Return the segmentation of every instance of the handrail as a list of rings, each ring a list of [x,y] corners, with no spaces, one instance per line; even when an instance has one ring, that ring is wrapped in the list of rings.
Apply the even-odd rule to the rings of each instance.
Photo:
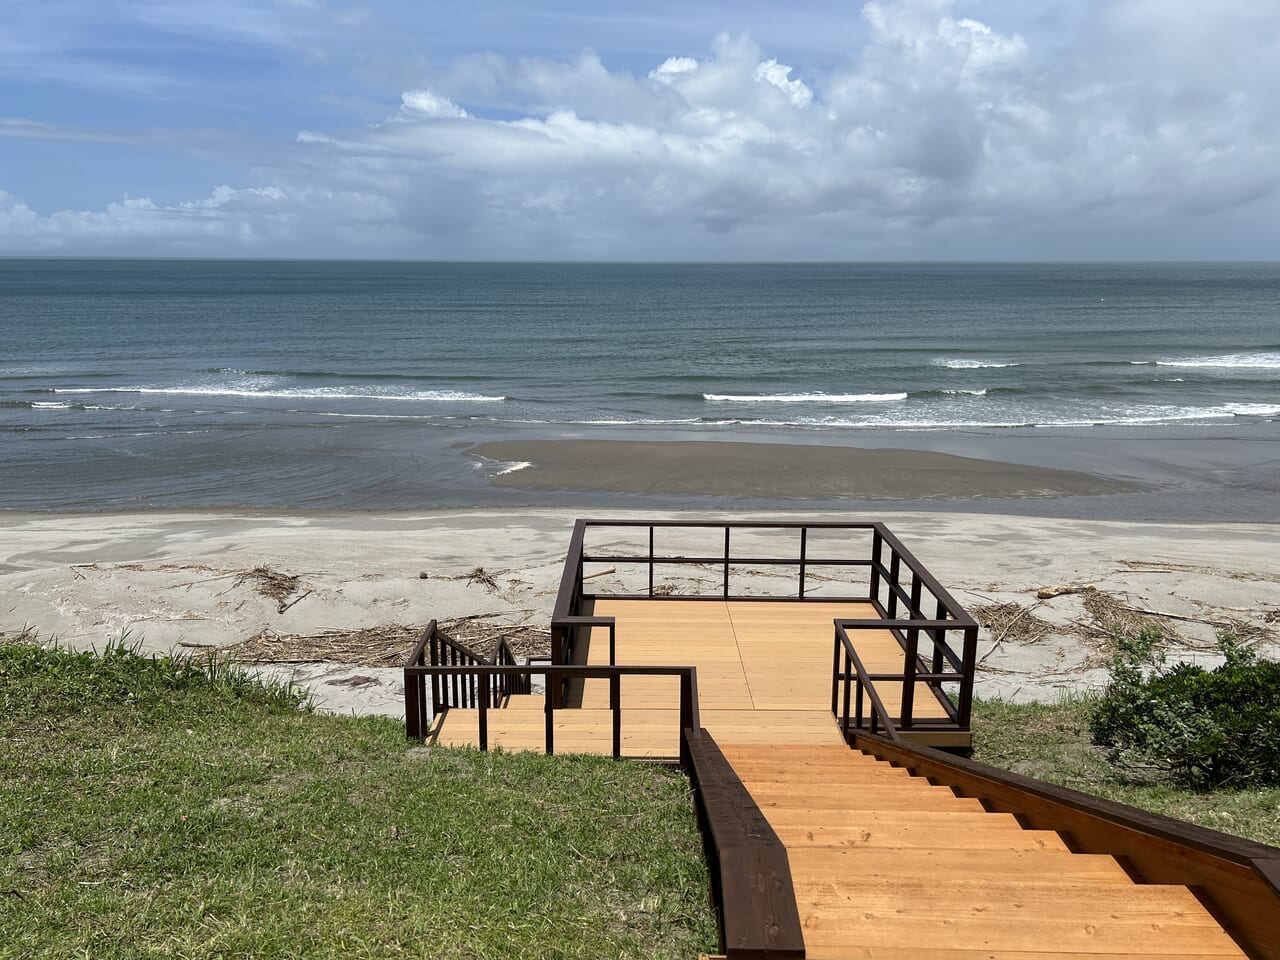
[[[1280,848],[1250,841],[1013,773],[917,744],[856,731],[851,746],[955,791],[957,795],[978,798],[989,811],[1013,813],[1029,828],[1054,830],[1068,835],[1074,852],[1107,854],[1124,859],[1143,882],[1194,887],[1249,955],[1266,960],[1280,959]]]
[[[406,700],[406,736],[411,739],[424,739],[428,732],[428,725],[421,721],[421,705],[425,698],[425,678],[457,676],[487,681],[491,678],[521,676],[547,676],[547,692],[544,698],[545,724],[545,752],[554,754],[554,713],[558,707],[550,693],[561,678],[606,679],[610,680],[610,708],[612,713],[613,755],[615,759],[621,757],[621,708],[620,679],[625,676],[675,676],[680,678],[679,730],[689,727],[700,729],[696,667],[689,665],[577,665],[550,664],[536,666],[454,665],[440,666],[406,665],[404,669]],[[489,709],[493,707],[490,694],[494,686],[491,682],[480,682],[478,686],[479,749],[488,750],[487,722]],[[678,763],[687,768],[688,756],[681,736]],[[415,710],[420,723],[414,725]]]
[[[786,848],[708,731],[685,728],[682,733],[690,759],[689,769],[710,874],[713,904],[718,912],[721,952],[728,958],[804,958],[805,947]]]
[[[863,727],[864,688],[871,703],[870,730],[877,733],[881,725],[890,739],[896,742],[900,737],[893,718],[884,705],[875,687],[874,679],[897,679],[896,676],[877,675],[873,676],[868,674],[840,621],[836,621],[832,690],[832,712],[846,742],[850,742],[850,700],[851,686],[856,685],[855,710],[853,717],[853,728],[860,731]],[[840,656],[843,651],[845,657],[843,671],[840,666]],[[841,680],[843,683],[843,698],[839,697]],[[910,726],[910,715],[905,718],[906,725]],[[855,672],[850,672],[851,665]]]

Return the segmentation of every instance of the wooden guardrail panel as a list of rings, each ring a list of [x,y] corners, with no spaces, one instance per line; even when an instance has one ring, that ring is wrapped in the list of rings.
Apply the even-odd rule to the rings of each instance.
[[[1016,814],[1029,828],[1054,830],[1066,835],[1076,852],[1110,854],[1126,862],[1143,882],[1185,885],[1196,890],[1219,921],[1246,951],[1262,960],[1280,960],[1280,848],[1271,847],[1084,794],[924,747],[857,733],[853,746],[967,796],[980,799],[989,810]]]
[[[728,958],[804,958],[805,948],[786,849],[707,730],[683,730],[690,758],[690,773],[695,785],[700,820],[708,846],[713,888],[720,909],[722,948]]]

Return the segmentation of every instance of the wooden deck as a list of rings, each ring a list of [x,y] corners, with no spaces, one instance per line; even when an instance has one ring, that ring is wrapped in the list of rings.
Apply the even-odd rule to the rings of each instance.
[[[919,669],[961,689],[953,715],[967,719],[978,625],[882,524],[831,524],[838,531],[870,530],[869,562],[832,550],[822,523],[800,529],[795,559],[768,559],[749,524],[579,520],[575,526],[552,626],[558,649],[574,649],[574,670],[606,678],[574,678],[562,705],[550,713],[556,753],[613,754],[636,758],[680,758],[693,780],[722,926],[722,947],[730,957],[785,956],[832,960],[1026,960],[1280,957],[1280,937],[1271,916],[1280,902],[1280,858],[1274,851],[1030,781],[920,747],[968,745],[968,731],[950,718],[929,684],[916,681],[904,720],[904,643],[922,643]],[[793,599],[622,598],[588,594],[585,568],[636,566],[651,595],[665,563],[721,565],[721,592],[729,598],[731,563],[798,564]],[[406,732],[442,745],[479,746],[479,710],[444,707],[449,697],[431,693],[438,712],[428,732],[425,678],[460,662],[488,685],[518,668],[487,666],[456,647],[437,653],[433,622],[406,667]],[[893,676],[874,683],[886,716],[900,729],[882,738],[850,724],[850,748],[831,711],[835,619],[878,621],[898,618],[898,629],[849,629],[839,672],[843,686],[862,674]],[[488,747],[539,752],[548,748],[546,697],[505,694],[512,686],[484,686],[481,698],[454,687],[453,703],[492,704],[486,713]],[[866,601],[805,601],[806,567],[870,567]],[[710,526],[724,553],[690,554],[682,544],[656,552],[655,540]],[[638,528],[640,543],[607,543],[603,554],[583,548],[586,531],[612,536],[612,528]],[[694,690],[687,666],[696,667],[697,711],[680,689]],[[592,618],[613,618],[615,650],[610,657],[610,631]],[[672,676],[639,675],[645,666],[665,668]],[[611,708],[611,684],[617,684],[618,711]]]
[[[616,618],[616,663],[634,665],[657,664],[692,665],[697,667],[701,724],[723,743],[842,744],[830,704],[834,618],[874,619],[878,616],[871,604],[769,601],[673,600],[598,600],[583,614]],[[621,682],[623,756],[635,758],[674,756],[678,751],[678,679],[625,676]],[[611,749],[611,717],[607,680],[576,681],[563,709],[554,714],[556,751],[607,754]],[[489,711],[489,744],[509,750],[542,750],[544,739],[543,697],[512,697],[507,709]],[[859,632],[858,652],[870,672],[902,670],[903,652],[888,630]],[[434,742],[455,746],[478,744],[478,711],[450,709],[434,730]],[[592,628],[589,642],[578,650],[577,664],[609,664],[608,630]],[[925,683],[918,683],[915,698],[915,717],[945,719],[946,713]],[[887,708],[897,717],[901,696],[900,685],[887,684],[878,688]],[[922,740],[949,745],[958,742],[955,733],[941,733]]]

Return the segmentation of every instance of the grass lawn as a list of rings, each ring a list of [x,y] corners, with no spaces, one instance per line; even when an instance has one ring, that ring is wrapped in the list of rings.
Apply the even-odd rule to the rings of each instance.
[[[311,713],[294,693],[248,680],[239,674],[138,657],[118,648],[96,657],[9,644],[0,654],[0,957],[562,957],[690,957],[716,947],[715,918],[707,904],[707,876],[687,779],[665,768],[600,759],[416,748],[404,741],[402,724],[383,718],[342,718]]]
[[[1136,771],[1119,770],[1108,763],[1103,750],[1091,744],[1087,719],[1091,701],[1080,697],[1055,704],[1014,704],[1002,701],[977,701],[973,711],[974,759],[990,765],[1242,837],[1280,846],[1280,787],[1193,792]]]

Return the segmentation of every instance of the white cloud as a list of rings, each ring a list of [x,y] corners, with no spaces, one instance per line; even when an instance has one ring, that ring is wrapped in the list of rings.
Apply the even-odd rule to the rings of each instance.
[[[408,86],[396,111],[355,130],[299,132],[296,145],[246,179],[260,189],[220,188],[194,204],[159,207],[147,201],[122,201],[102,211],[38,215],[9,198],[0,209],[0,233],[11,251],[25,242],[73,248],[76,238],[141,237],[298,253],[482,257],[812,257],[1037,255],[1027,238],[1037,238],[1048,256],[1196,254],[1175,241],[1195,217],[1237,218],[1259,243],[1276,237],[1258,234],[1260,204],[1276,208],[1280,120],[1272,90],[1280,76],[1274,28],[1280,16],[1248,2],[1210,10],[1184,1],[1118,0],[1081,22],[1079,47],[1041,50],[987,17],[959,16],[952,0],[876,0],[862,8],[869,41],[834,68],[818,72],[785,65],[747,37],[719,36],[705,57],[669,56],[638,77],[609,67],[591,50],[567,60],[469,56]],[[1150,243],[1148,250],[1110,247],[1119,236]],[[1075,246],[1044,242],[1055,231]]]
[[[402,109],[406,114],[438,118],[444,117],[465,118],[469,116],[466,111],[446,98],[433,93],[429,90],[416,90],[401,93]]]

